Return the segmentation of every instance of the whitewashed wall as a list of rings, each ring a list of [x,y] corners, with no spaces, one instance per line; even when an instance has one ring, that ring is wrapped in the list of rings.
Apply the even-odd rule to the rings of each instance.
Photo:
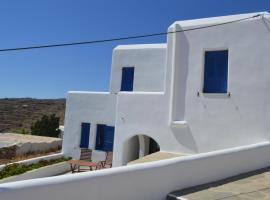
[[[188,134],[193,137],[198,152],[204,152],[260,142],[269,140],[270,120],[270,70],[269,66],[270,60],[269,54],[270,50],[270,17],[264,19],[269,21],[268,25],[263,21],[261,17],[231,24],[175,34],[169,38],[169,43],[168,48],[172,55],[167,55],[172,59],[173,67],[172,86],[174,95],[171,110],[171,122],[182,120],[186,121]],[[204,52],[207,50],[222,50],[227,48],[229,52],[228,92],[232,93],[230,98],[227,94],[203,94]],[[214,18],[175,22],[170,28],[177,31],[200,26],[208,25],[250,17],[257,14],[252,14],[224,17],[226,18]],[[200,92],[199,98],[196,92]]]
[[[131,160],[129,154],[135,155],[136,153],[132,151],[137,151],[139,150],[130,144],[129,143],[133,136],[138,135],[145,135],[154,139],[159,145],[162,151],[179,152],[192,153],[194,152],[189,150],[194,146],[192,138],[183,131],[174,132],[174,128],[171,128],[168,122],[169,110],[168,98],[162,93],[157,92],[149,93],[135,92],[131,93],[127,92],[123,92],[118,94],[117,99],[117,110],[115,136],[114,155],[113,166],[121,166]]]
[[[112,64],[111,73],[110,92],[114,93],[119,92],[121,87],[122,73],[122,67],[134,67],[134,80],[133,91],[156,92],[164,91],[165,78],[165,74],[166,54],[166,44],[143,44],[141,45],[121,45],[116,47],[113,52]]]
[[[18,182],[4,184],[0,184],[0,198],[6,200],[37,200],[35,199],[44,200],[52,199],[63,200],[86,199],[102,200],[106,199],[115,200],[165,200],[167,194],[172,191],[196,185],[218,180],[245,172],[269,166],[270,162],[270,143],[262,143],[253,145],[208,153],[201,154],[179,158],[175,158],[166,160],[129,166],[89,172],[73,175],[69,175]]]
[[[96,93],[98,92],[69,92],[67,99],[67,102],[65,118],[65,131],[63,143],[63,154],[78,158],[80,154],[79,143],[80,145],[81,131],[81,122],[91,123],[90,132],[89,144],[89,148],[93,149],[95,148],[96,134],[96,128],[97,124],[105,124],[109,125],[114,126],[115,122],[115,115],[116,99],[116,95],[104,92]]]

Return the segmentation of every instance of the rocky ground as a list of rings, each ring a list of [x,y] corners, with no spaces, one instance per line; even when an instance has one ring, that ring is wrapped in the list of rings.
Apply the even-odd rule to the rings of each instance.
[[[35,121],[39,119],[44,115],[56,114],[56,116],[60,117],[60,124],[63,124],[64,119],[65,105],[65,99],[43,99],[21,98],[7,98],[3,99],[0,99],[0,133],[7,132],[15,132],[19,129],[25,128],[29,132],[31,126]]]

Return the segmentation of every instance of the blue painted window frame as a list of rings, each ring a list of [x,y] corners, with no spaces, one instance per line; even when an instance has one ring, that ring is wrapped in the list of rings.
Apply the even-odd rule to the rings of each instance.
[[[123,67],[122,70],[121,88],[121,91],[133,91],[134,77],[135,67]]]
[[[205,51],[204,60],[204,78],[203,89],[203,93],[227,93],[228,85],[228,59],[229,51],[227,50],[219,50],[217,51]]]
[[[91,124],[89,123],[81,123],[81,135],[80,144],[80,148],[89,148],[89,144],[90,140],[89,142],[90,134],[90,130]]]

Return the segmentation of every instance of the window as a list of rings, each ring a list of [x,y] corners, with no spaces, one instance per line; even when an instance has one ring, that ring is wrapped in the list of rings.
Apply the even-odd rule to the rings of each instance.
[[[206,93],[227,93],[228,72],[228,50],[223,50],[219,51],[207,51],[205,52],[204,73],[204,81],[203,92]]]
[[[134,67],[123,67],[122,70],[122,74],[121,87],[121,91],[133,91],[133,87],[134,75]]]
[[[95,150],[109,151],[113,151],[114,132],[114,128],[113,126],[109,126],[102,124],[97,124],[96,144]]]

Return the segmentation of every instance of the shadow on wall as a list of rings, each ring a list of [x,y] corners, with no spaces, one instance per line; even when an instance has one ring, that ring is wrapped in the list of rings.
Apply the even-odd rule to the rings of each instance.
[[[185,102],[187,86],[188,69],[189,63],[189,44],[184,32],[179,32],[175,34],[175,42],[174,61],[174,70],[173,97],[172,120],[175,121],[179,121],[184,120],[185,116],[185,112],[186,102]],[[176,31],[180,31],[183,29],[178,25],[176,23],[175,27]]]
[[[160,151],[160,147],[158,143],[152,138],[146,135],[140,134],[133,136],[126,140],[124,144],[123,153],[123,164],[125,165],[129,162],[135,160],[136,160],[147,155]]]
[[[191,153],[198,153],[199,151],[196,142],[194,138],[191,130],[189,126],[188,125],[184,125],[181,127],[171,127],[171,131],[172,131],[174,136],[177,141],[189,151],[191,151]]]
[[[268,31],[270,32],[270,19],[269,18],[265,18],[263,15],[262,20],[263,22]]]
[[[174,81],[173,96],[172,121],[184,121],[185,119],[186,98],[187,84],[189,60],[189,55],[190,49],[188,40],[184,32],[180,32],[175,34],[175,43],[174,60],[175,58],[174,65]],[[176,140],[189,151],[193,153],[198,153],[198,148],[195,141],[191,130],[188,125],[179,126],[171,127],[171,131],[172,131]],[[180,31],[183,30],[180,25],[176,24],[175,27],[176,31]],[[196,92],[194,90],[194,95]]]

